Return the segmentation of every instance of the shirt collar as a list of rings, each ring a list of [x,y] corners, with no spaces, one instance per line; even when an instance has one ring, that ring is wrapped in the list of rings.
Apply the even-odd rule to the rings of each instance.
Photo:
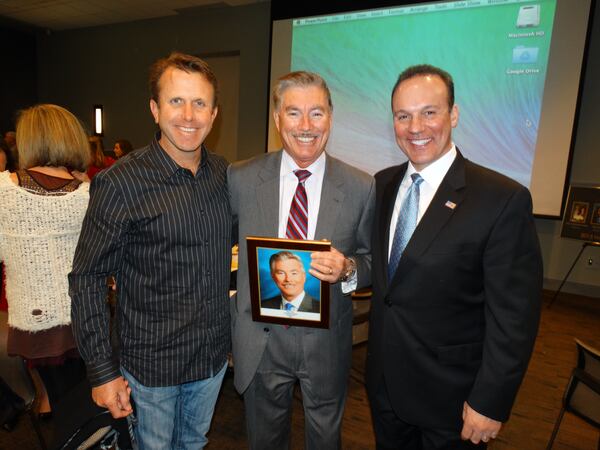
[[[404,181],[408,182],[410,176],[414,173],[418,172],[427,183],[432,186],[439,186],[456,157],[457,153],[455,144],[453,143],[449,151],[438,159],[419,172],[415,168],[410,160],[404,177]]]
[[[162,133],[159,130],[155,135],[153,140],[150,145],[153,160],[160,173],[166,178],[170,177],[180,170],[185,170],[174,161],[162,147],[159,142]],[[208,158],[208,153],[203,143],[201,149],[201,157],[198,171],[196,173],[197,176],[202,168],[206,166]]]
[[[280,170],[280,176],[285,176],[291,174],[296,170],[300,169],[293,159],[284,149],[282,153],[282,158]],[[322,152],[320,156],[309,166],[303,169],[311,171],[311,176],[314,180],[314,175],[324,172],[326,157],[325,152]]]
[[[300,293],[300,294],[290,301],[286,300],[283,296],[281,296],[282,300],[282,307],[284,310],[287,303],[291,303],[298,310],[301,303],[305,296],[305,291],[304,291]]]

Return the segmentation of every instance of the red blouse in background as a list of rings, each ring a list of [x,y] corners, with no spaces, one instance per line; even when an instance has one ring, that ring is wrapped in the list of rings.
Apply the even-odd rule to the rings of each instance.
[[[116,160],[109,156],[105,156],[104,161],[104,166],[102,167],[98,167],[91,165],[89,167],[87,171],[87,174],[90,179],[91,180],[97,173],[106,168],[112,165]]]

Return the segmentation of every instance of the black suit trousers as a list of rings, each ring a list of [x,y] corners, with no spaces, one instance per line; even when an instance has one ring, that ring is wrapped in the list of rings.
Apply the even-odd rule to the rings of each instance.
[[[385,381],[382,377],[375,394],[371,396],[370,400],[373,423],[376,439],[376,450],[465,450],[474,449],[483,450],[488,446],[483,443],[475,445],[470,442],[461,440],[460,435],[460,430],[454,430],[423,428],[406,422],[395,413],[390,402]]]

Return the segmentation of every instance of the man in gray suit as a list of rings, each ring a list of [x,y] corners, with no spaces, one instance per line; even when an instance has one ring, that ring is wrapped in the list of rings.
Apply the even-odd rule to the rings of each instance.
[[[332,123],[332,105],[330,93],[324,80],[317,73],[293,72],[277,80],[273,92],[274,118],[284,149],[229,166],[228,177],[232,210],[238,221],[240,242],[237,294],[232,306],[234,381],[236,388],[244,397],[250,449],[265,450],[284,450],[289,448],[293,389],[296,382],[300,382],[305,416],[305,449],[325,450],[341,448],[341,427],[351,355],[352,337],[352,302],[348,295],[353,289],[370,284],[370,233],[373,214],[374,186],[372,177],[326,154],[325,149]],[[245,239],[248,235],[317,240],[326,239],[332,242],[331,252],[313,252],[309,272],[314,276],[330,283],[330,329],[288,327],[252,321],[246,245]]]
[[[295,312],[307,312],[320,313],[320,301],[305,292],[306,272],[301,258],[297,255],[288,251],[281,251],[271,256],[269,262],[271,276],[281,294],[261,301],[261,308],[279,309],[283,309],[287,311],[291,314]]]

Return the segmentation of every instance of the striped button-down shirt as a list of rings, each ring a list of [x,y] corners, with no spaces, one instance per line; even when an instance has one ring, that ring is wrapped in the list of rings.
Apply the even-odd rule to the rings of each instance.
[[[73,329],[79,349],[86,363],[90,380],[94,387],[120,376],[119,363],[145,386],[170,386],[210,377],[224,365],[230,344],[229,295],[232,221],[226,186],[226,161],[203,148],[200,166],[195,176],[175,163],[158,144],[158,135],[150,145],[127,156],[95,177],[90,190],[90,201],[69,279],[72,302]],[[109,337],[109,316],[106,305],[106,280],[109,275],[115,275],[118,292],[117,322],[120,340],[120,361],[112,353]]]

